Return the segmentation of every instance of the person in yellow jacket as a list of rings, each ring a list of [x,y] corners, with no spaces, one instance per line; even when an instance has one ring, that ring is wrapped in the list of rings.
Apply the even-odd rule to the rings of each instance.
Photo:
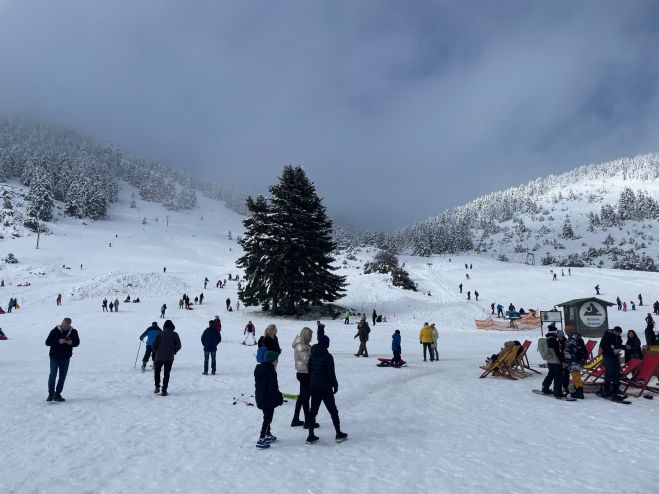
[[[430,358],[431,362],[434,361],[434,352],[432,348],[432,345],[434,341],[432,329],[426,321],[420,332],[420,343],[423,344],[423,353],[424,361],[427,361],[426,352],[430,353]]]

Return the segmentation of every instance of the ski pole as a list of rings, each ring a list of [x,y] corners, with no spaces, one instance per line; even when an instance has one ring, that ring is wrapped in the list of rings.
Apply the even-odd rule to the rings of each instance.
[[[139,355],[140,350],[141,348],[142,340],[140,340],[140,342],[137,353],[135,361],[134,368],[135,370],[136,365]]]

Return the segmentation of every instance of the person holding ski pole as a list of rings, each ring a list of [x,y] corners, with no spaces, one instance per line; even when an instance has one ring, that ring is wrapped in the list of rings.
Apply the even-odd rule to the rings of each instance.
[[[150,357],[155,364],[155,354],[153,351],[153,343],[155,338],[157,334],[161,332],[161,328],[158,327],[158,323],[154,321],[151,326],[146,329],[139,338],[142,342],[146,336],[146,346],[141,368],[142,372],[145,372],[147,362],[148,362]]]

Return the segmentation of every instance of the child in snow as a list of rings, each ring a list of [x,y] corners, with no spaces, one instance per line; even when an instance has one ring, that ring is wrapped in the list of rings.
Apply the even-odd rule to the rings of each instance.
[[[432,330],[433,337],[433,341],[431,349],[431,352],[434,352],[434,356],[436,362],[439,358],[438,355],[438,331],[437,331],[435,323],[432,323],[430,326]]]
[[[244,333],[245,337],[242,343],[243,345],[247,345],[246,344],[247,339],[251,336],[252,342],[251,344],[252,346],[256,344],[255,333],[255,327],[252,322],[253,321],[249,321],[246,326],[244,330]]]
[[[278,361],[279,354],[272,351],[267,351],[264,358],[264,362],[256,365],[254,370],[255,386],[255,399],[257,407],[263,411],[263,419],[259,438],[256,444],[257,448],[262,449],[269,448],[271,443],[277,440],[276,436],[272,435],[270,427],[272,422],[275,408],[283,404],[283,397],[279,389],[276,369]]]
[[[161,306],[161,316],[159,317],[163,318],[165,317],[165,313],[167,309],[166,303]]]
[[[394,367],[400,367],[401,355],[402,350],[401,345],[401,337],[400,332],[397,328],[392,336],[392,347],[393,357],[390,364]]]

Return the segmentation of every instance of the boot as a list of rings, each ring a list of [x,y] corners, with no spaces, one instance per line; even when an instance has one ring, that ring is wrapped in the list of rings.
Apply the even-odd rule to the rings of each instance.
[[[47,402],[52,402],[53,400],[54,395],[53,393],[49,393],[47,398]]]
[[[156,394],[160,393],[160,387],[161,386],[157,385],[155,387],[154,393]]]
[[[291,427],[295,427],[304,426],[304,422],[299,420],[300,419],[293,419],[291,423]]]
[[[53,401],[60,402],[65,402],[66,400],[62,397],[60,393],[56,393],[53,398]]]
[[[348,434],[343,432],[337,432],[335,439],[336,442],[338,443],[342,442],[346,440],[348,436]]]
[[[584,395],[584,391],[583,388],[575,388],[575,391],[570,394],[571,399],[572,398],[579,399],[585,399]]]

